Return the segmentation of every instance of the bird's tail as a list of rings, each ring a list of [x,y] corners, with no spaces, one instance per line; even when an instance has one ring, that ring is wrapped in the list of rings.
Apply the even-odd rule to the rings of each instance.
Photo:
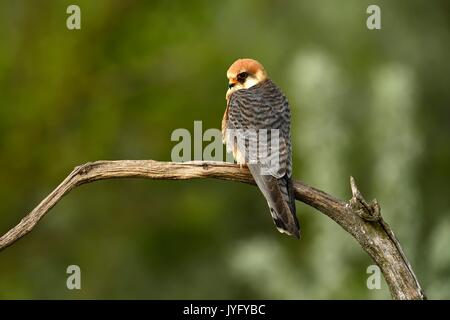
[[[291,178],[286,175],[280,178],[276,178],[270,175],[261,175],[259,165],[248,164],[248,167],[257,184],[267,201],[269,206],[272,218],[278,230],[279,231],[295,237],[298,239],[300,238],[300,232],[299,223],[296,216],[295,197]]]
[[[295,237],[298,239],[300,238],[300,228],[296,213],[295,196],[293,186],[292,179],[286,175],[281,178],[277,179],[284,202],[284,206],[281,210],[289,211],[286,213],[291,218],[285,221],[279,217],[284,215],[283,214],[279,214],[276,209],[272,207],[269,202],[269,206],[271,213],[272,217],[276,226],[279,231]]]

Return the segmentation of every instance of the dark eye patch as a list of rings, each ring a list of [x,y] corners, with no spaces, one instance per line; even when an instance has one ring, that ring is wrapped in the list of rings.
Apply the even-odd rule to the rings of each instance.
[[[248,77],[248,73],[246,72],[242,72],[237,75],[237,80],[241,83],[245,82],[246,78]]]

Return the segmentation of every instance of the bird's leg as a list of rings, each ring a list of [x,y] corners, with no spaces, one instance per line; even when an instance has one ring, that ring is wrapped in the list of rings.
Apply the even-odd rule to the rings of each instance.
[[[242,170],[244,168],[248,168],[247,164],[245,163],[239,163],[240,169]]]

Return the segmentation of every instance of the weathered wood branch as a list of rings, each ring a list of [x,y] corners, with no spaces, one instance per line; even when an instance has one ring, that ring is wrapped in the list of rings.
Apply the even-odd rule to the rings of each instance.
[[[394,234],[387,223],[383,220],[380,214],[380,208],[377,202],[368,203],[362,196],[353,178],[351,178],[352,199],[347,202],[339,200],[328,194],[298,181],[294,185],[296,199],[301,201],[315,208],[332,219],[355,238],[361,246],[373,259],[382,271],[394,299],[426,299],[424,294],[415,275]],[[118,178],[140,178],[174,180],[182,180],[198,178],[212,178],[236,181],[251,184],[255,184],[246,166],[242,168],[237,165],[219,162],[202,162],[198,161],[183,163],[160,162],[149,160],[124,160],[122,161],[99,161],[88,163],[75,168],[64,181],[14,227],[0,238],[0,251],[11,245],[32,230],[43,216],[54,206],[59,202],[61,198],[77,186],[99,180]]]

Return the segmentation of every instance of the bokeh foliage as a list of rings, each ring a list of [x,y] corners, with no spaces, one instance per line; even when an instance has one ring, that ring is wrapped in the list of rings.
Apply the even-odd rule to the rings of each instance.
[[[243,0],[221,1],[61,1],[1,0],[0,13],[0,234],[15,224],[78,164],[99,159],[141,159],[170,160],[171,132],[178,127],[193,130],[193,120],[203,120],[203,128],[219,128],[225,105],[226,69],[237,57],[253,57],[263,62],[271,77],[289,96],[293,115],[294,176],[344,199],[349,198],[348,176],[354,175],[367,197],[378,197],[384,217],[393,226],[429,298],[450,298],[450,205],[449,201],[450,161],[450,71],[449,56],[450,6],[448,1],[295,1]],[[151,181],[129,180],[102,181],[78,188],[60,202],[31,234],[0,254],[0,298],[264,298],[269,299],[334,298],[390,298],[384,281],[381,290],[366,289],[366,269],[372,262],[351,237],[329,219],[298,202],[298,213],[304,234],[299,242],[276,232],[263,198],[253,186],[219,181]],[[82,291],[66,290],[66,266],[77,263],[82,269]],[[70,32],[65,25],[67,5],[78,4],[82,11],[82,30]],[[379,4],[382,11],[382,30],[370,31],[365,27],[367,5]]]

